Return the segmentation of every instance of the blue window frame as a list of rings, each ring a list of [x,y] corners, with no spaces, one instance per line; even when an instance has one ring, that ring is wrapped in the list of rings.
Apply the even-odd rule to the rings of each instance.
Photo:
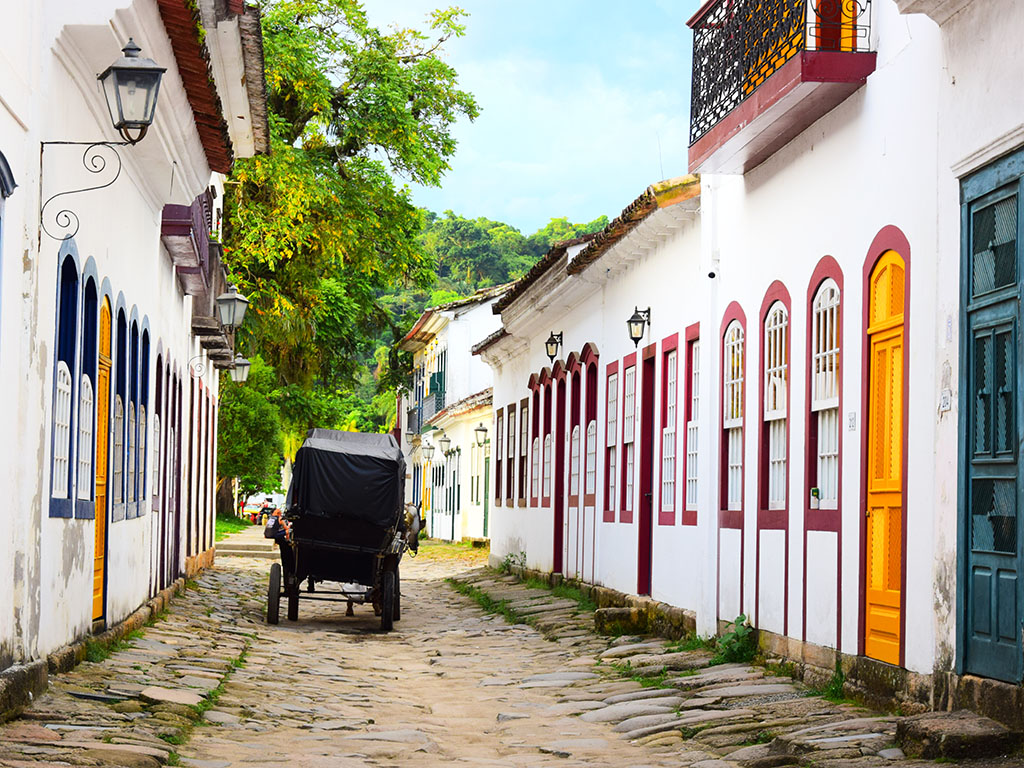
[[[58,278],[56,329],[56,352],[52,406],[50,517],[73,517],[76,493],[75,478],[75,458],[76,428],[75,419],[77,387],[76,355],[78,340],[79,290],[79,276],[74,257],[65,246],[62,250]]]

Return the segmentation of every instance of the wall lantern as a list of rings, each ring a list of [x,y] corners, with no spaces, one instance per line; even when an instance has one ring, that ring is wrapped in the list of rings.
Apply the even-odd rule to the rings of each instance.
[[[248,377],[251,365],[250,361],[246,359],[237,353],[234,359],[234,366],[231,370],[231,376],[233,382],[240,383],[244,383]]]
[[[158,65],[152,60],[140,56],[141,48],[130,38],[122,51],[124,55],[108,67],[98,78],[101,82],[112,122],[115,128],[128,144],[134,145],[144,137],[153,120],[162,76],[166,69]],[[138,131],[134,136],[130,131]]]
[[[474,430],[476,445],[482,447],[486,439],[487,431],[487,427],[481,422]]]
[[[427,462],[431,462],[434,452],[434,446],[428,443],[424,443],[421,448],[422,453],[424,458]]]
[[[241,326],[249,301],[246,297],[238,292],[236,287],[231,285],[227,292],[218,296],[216,300],[220,322],[229,332]]]
[[[441,436],[438,442],[439,446],[443,454],[447,454],[449,450],[451,445],[451,440],[446,434]]]
[[[629,336],[636,347],[643,338],[645,330],[645,326],[649,326],[651,313],[650,307],[642,312],[636,307],[633,315],[627,320],[627,325]]]
[[[563,332],[556,334],[552,331],[545,344],[546,353],[552,363],[553,363],[558,355],[558,351],[563,342]]]

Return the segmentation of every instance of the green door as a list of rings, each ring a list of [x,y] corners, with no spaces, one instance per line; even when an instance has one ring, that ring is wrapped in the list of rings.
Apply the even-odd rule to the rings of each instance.
[[[485,455],[484,462],[484,473],[483,514],[483,538],[489,538],[489,500],[490,476],[489,472],[490,464],[490,457]]]
[[[1021,481],[1019,457],[1024,410],[1019,391],[1020,340],[1021,250],[1018,239],[1021,211],[1020,178],[1008,180],[1004,170],[988,169],[964,183],[961,356],[960,446],[961,464],[960,513],[961,633],[960,671],[1013,682],[1021,681],[1022,590],[1021,585],[1021,532],[1017,520],[1024,485]]]

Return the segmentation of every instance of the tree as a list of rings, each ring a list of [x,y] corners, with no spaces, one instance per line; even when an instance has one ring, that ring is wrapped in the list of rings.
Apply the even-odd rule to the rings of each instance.
[[[252,359],[248,380],[243,384],[236,384],[226,376],[222,379],[219,403],[218,468],[222,484],[232,478],[237,478],[244,498],[260,491],[276,491],[280,485],[283,456],[283,440],[280,410],[274,401],[277,396],[275,371],[258,357]]]

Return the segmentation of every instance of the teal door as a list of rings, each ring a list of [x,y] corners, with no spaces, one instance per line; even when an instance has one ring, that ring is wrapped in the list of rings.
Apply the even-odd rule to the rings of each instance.
[[[1024,409],[1020,395],[1021,249],[1018,234],[1021,228],[1021,182],[1018,169],[1016,178],[1008,178],[1007,169],[1013,158],[974,176],[964,183],[962,292],[960,425],[961,487],[959,491],[960,521],[960,670],[965,672],[1013,682],[1021,681],[1022,661],[1021,527],[1017,520],[1024,488],[1019,459]]]

